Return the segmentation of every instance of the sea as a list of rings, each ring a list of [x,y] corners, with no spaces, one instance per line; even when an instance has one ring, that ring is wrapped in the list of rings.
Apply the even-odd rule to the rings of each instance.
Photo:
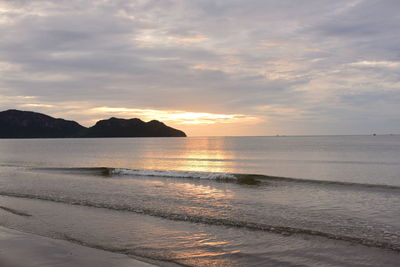
[[[52,238],[66,240],[86,246],[124,254],[162,266],[400,266],[400,135],[365,136],[299,136],[231,137],[50,139],[0,139],[0,225],[6,227]]]

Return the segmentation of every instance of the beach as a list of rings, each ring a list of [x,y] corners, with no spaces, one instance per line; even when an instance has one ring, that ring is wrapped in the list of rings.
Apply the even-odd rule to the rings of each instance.
[[[136,260],[124,255],[105,251],[91,248],[71,243],[67,241],[52,239],[32,234],[25,233],[7,228],[0,227],[0,266],[7,267],[73,267],[73,266],[80,267],[92,266],[105,267],[113,266],[130,267],[150,267],[155,265]]]
[[[100,261],[112,266],[147,263],[159,266],[283,266],[291,265],[314,266],[397,266],[400,259],[400,218],[398,212],[400,196],[398,136],[375,137],[369,136],[334,136],[330,137],[267,137],[147,139],[52,139],[0,140],[0,222],[2,237],[0,260],[12,266],[20,266],[27,263],[43,262],[92,266],[87,261]]]

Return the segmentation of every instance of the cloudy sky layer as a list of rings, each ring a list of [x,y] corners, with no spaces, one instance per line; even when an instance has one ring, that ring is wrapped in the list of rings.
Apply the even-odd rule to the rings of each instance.
[[[112,0],[106,1],[72,0],[43,1],[39,0],[0,0],[0,110],[12,108],[42,112],[57,117],[76,120],[87,127],[99,119],[113,116],[126,118],[139,117],[144,120],[159,119],[192,135],[358,134],[363,133],[400,133],[400,1],[396,0],[278,0],[192,0]]]

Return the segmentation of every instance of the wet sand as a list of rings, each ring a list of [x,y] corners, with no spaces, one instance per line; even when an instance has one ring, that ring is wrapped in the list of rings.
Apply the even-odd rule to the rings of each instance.
[[[142,262],[124,255],[86,247],[61,240],[56,240],[32,234],[25,233],[2,227],[0,227],[0,266],[5,267],[63,267],[85,267],[90,266],[103,267],[115,266],[128,267],[146,267],[157,266],[148,263]]]

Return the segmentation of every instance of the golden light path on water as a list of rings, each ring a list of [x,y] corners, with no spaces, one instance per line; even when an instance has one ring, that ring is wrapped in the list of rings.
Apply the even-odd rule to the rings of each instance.
[[[196,143],[188,139],[184,140],[164,139],[159,141],[164,143],[171,142],[174,149],[164,149],[157,143],[152,143],[153,140],[147,139],[141,139],[141,143],[133,139],[126,139],[126,142],[133,142],[126,147],[132,147],[132,155],[136,155],[140,154],[140,159],[134,156],[130,157],[126,157],[126,153],[119,155],[117,154],[107,155],[107,157],[100,157],[95,159],[95,166],[137,169],[154,170],[165,170],[203,172],[215,172],[230,173],[235,171],[235,161],[238,157],[233,150],[226,149],[228,140],[216,138],[196,138]]]
[[[175,150],[143,149],[140,162],[127,158],[123,166],[129,166],[136,169],[161,170],[189,171],[198,172],[229,172],[232,168],[233,161],[236,157],[232,150],[226,150],[226,141],[222,139],[198,138],[197,142],[183,141],[176,145],[180,148]],[[229,212],[234,208],[231,203],[236,197],[236,192],[227,188],[215,186],[214,182],[204,183],[196,179],[189,180],[173,179],[158,179],[157,177],[144,179],[137,178],[133,182],[144,184],[144,193],[150,195],[155,194],[149,188],[158,188],[168,192],[174,192],[175,198],[187,204],[181,206],[176,210],[170,212],[175,213],[182,213],[196,217],[200,215],[211,218],[217,218],[221,216],[228,216]],[[174,256],[175,259],[184,259],[188,261],[202,259],[202,264],[206,263],[213,264],[217,261],[222,267],[230,263],[223,258],[227,255],[240,254],[241,250],[236,247],[230,247],[235,242],[219,238],[215,234],[201,231],[193,233],[181,231],[172,231],[166,228],[152,228],[147,230],[154,235],[163,236],[173,236],[177,241],[174,246],[179,247]],[[110,164],[114,166],[122,163],[112,163],[104,161],[96,164],[103,166]],[[124,183],[129,186],[129,178]],[[226,211],[225,215],[221,214],[221,210]],[[150,146],[158,147],[152,143]],[[169,139],[164,142],[174,141]],[[139,146],[132,149],[140,149]],[[162,248],[163,244],[157,244]],[[114,158],[122,158],[117,156]]]
[[[186,142],[185,147],[182,154],[178,156],[183,160],[178,162],[179,166],[177,166],[180,170],[197,171],[201,171],[208,172],[211,170],[214,172],[227,172],[232,169],[230,168],[233,162],[229,161],[236,157],[233,152],[225,149],[224,143],[220,138],[219,140],[213,139],[204,139],[196,144],[190,142]]]

